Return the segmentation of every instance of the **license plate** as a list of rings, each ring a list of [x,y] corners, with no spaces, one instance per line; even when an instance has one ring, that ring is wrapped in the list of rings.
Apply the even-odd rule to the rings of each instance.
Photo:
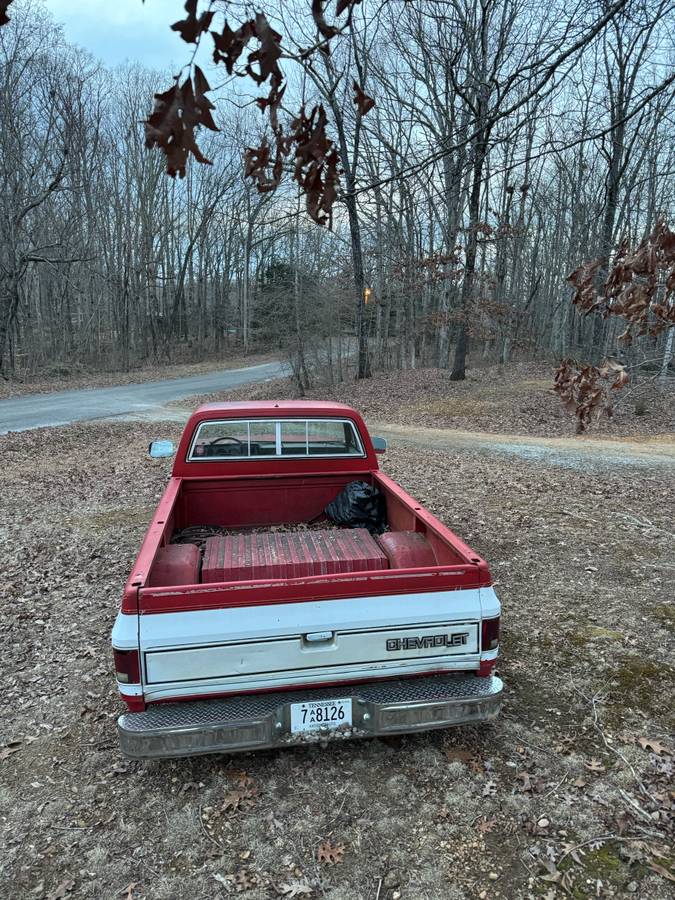
[[[346,699],[310,701],[291,704],[291,733],[297,733],[319,731],[325,728],[334,730],[342,726],[352,726],[352,701],[350,697]]]

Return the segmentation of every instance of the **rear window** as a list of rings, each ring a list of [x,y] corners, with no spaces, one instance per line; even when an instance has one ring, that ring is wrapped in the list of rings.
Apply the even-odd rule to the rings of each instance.
[[[188,461],[242,459],[265,457],[310,457],[365,456],[355,425],[349,420],[327,419],[251,419],[247,420],[227,420],[203,422],[198,427],[189,452]]]

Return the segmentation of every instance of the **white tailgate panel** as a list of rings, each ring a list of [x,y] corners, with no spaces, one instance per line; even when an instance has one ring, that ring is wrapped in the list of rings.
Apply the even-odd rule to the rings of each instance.
[[[332,638],[318,643],[305,641],[302,636],[251,643],[247,642],[191,649],[169,650],[146,654],[147,683],[151,684],[169,681],[221,678],[231,678],[243,675],[262,675],[278,672],[290,672],[295,670],[316,669],[359,663],[390,662],[399,659],[415,659],[442,656],[474,654],[478,652],[478,627],[476,623],[449,626],[443,623],[426,628],[390,629],[355,633],[333,632]]]
[[[451,591],[223,608],[210,610],[140,615],[139,619],[140,645],[144,660],[144,693],[147,701],[228,691],[233,693],[311,683],[317,684],[384,676],[393,677],[431,672],[476,669],[480,663],[479,624],[481,617],[481,589],[464,589]],[[327,640],[310,641],[306,637],[318,634]]]

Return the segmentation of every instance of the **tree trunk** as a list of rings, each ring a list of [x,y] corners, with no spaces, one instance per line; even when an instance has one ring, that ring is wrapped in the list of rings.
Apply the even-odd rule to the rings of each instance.
[[[452,369],[450,377],[453,381],[464,380],[466,376],[466,360],[469,346],[468,325],[467,318],[473,293],[478,243],[477,227],[479,223],[482,175],[486,152],[487,136],[481,133],[476,142],[469,207],[469,230],[467,240],[465,269],[460,302],[461,319],[456,342]]]

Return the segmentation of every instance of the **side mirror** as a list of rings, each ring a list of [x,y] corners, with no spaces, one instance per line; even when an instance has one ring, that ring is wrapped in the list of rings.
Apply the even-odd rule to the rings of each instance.
[[[148,452],[151,458],[161,458],[170,457],[174,455],[176,451],[176,447],[172,441],[168,440],[153,440],[148,447]]]
[[[376,453],[380,454],[384,453],[387,449],[388,445],[386,439],[379,437],[373,437],[372,440],[373,447]]]

